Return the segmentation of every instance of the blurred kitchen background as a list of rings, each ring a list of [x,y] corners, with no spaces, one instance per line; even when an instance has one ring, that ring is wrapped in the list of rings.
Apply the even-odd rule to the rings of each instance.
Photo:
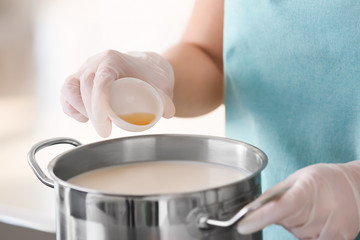
[[[18,239],[10,234],[20,231],[8,231],[12,225],[49,232],[54,232],[54,214],[53,191],[41,183],[32,172],[26,161],[27,152],[33,144],[42,140],[57,137],[71,137],[85,143],[104,140],[97,136],[90,123],[83,124],[69,118],[62,112],[59,100],[59,94],[62,83],[67,76],[75,72],[88,57],[107,49],[114,49],[120,51],[151,51],[162,52],[179,40],[192,10],[194,0],[100,0],[0,0],[0,168],[0,223],[0,236],[4,239]],[[190,119],[173,118],[160,120],[152,129],[138,133],[131,133],[114,127],[111,138],[142,134],[167,133],[183,133],[224,136],[224,107],[222,106],[213,112],[204,116]],[[64,150],[60,147],[38,153],[38,159],[44,170],[49,160]]]

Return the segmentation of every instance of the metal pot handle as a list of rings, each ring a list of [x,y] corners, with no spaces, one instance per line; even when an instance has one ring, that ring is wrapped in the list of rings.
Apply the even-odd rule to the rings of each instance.
[[[241,220],[249,213],[259,208],[269,202],[277,199],[281,197],[290,187],[286,187],[279,190],[273,193],[267,197],[259,201],[255,201],[247,206],[242,208],[241,210],[236,213],[233,217],[228,220],[221,221],[221,220],[210,219],[209,216],[205,215],[201,216],[198,221],[198,226],[199,228],[204,230],[209,229],[212,227],[229,227]]]
[[[36,160],[35,155],[38,151],[46,147],[47,147],[58,144],[70,144],[76,147],[82,145],[80,142],[74,139],[66,138],[53,138],[55,139],[51,139],[45,140],[34,145],[30,150],[27,156],[27,159],[30,166],[40,181],[47,186],[54,188],[54,181],[47,176],[46,175],[41,169]]]

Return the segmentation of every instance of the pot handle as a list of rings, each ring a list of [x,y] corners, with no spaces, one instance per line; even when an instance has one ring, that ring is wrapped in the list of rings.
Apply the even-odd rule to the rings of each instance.
[[[259,201],[255,201],[238,211],[233,217],[228,220],[223,221],[209,218],[209,216],[205,214],[198,218],[198,226],[199,228],[204,230],[209,229],[212,227],[229,227],[233,225],[244,218],[247,214],[259,208],[269,202],[277,199],[281,197],[283,193],[284,193],[291,187],[287,187],[279,190],[273,193],[267,197]]]
[[[37,152],[46,147],[47,147],[58,144],[68,144],[72,145],[76,147],[81,145],[82,144],[78,141],[74,139],[66,138],[53,138],[55,139],[50,139],[42,141],[34,145],[30,150],[27,156],[27,159],[30,166],[40,181],[47,186],[54,188],[54,181],[47,176],[46,175],[41,169],[36,160],[35,155]]]

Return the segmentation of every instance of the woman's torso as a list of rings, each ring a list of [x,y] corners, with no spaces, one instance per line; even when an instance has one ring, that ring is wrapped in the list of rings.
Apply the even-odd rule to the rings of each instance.
[[[269,156],[269,163],[262,175],[264,190],[281,181],[298,169],[311,164],[322,162],[344,162],[360,159],[360,9],[360,1],[335,0],[331,1],[309,0],[263,0],[259,1],[241,0],[225,0],[224,38],[224,53],[226,121],[226,136],[253,144],[263,150]],[[289,239],[285,233],[277,233],[277,239]],[[265,231],[265,239],[276,239],[270,237],[269,229]]]

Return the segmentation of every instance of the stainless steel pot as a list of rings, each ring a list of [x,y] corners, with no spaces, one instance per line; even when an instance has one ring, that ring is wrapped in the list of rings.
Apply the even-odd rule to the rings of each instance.
[[[104,141],[81,146],[79,142],[73,139],[65,138],[50,139],[39,143],[33,146],[28,155],[28,162],[41,182],[55,190],[56,200],[57,239],[65,240],[82,239],[111,240],[115,239],[148,240],[160,239],[165,240],[193,240],[240,239],[245,240],[262,239],[261,232],[246,236],[238,234],[234,226],[238,219],[237,212],[246,204],[261,194],[261,184],[260,173],[267,164],[267,157],[262,151],[255,147],[245,143],[225,138],[204,136],[184,135],[143,135],[145,136],[128,137]],[[240,181],[220,187],[190,193],[141,196],[107,194],[70,184],[67,180],[82,173],[95,169],[127,163],[150,161],[187,160],[220,164],[242,169],[251,172],[250,176]],[[54,158],[48,166],[50,177],[46,176],[37,163],[35,155],[39,150],[54,144],[70,144],[77,147]]]

